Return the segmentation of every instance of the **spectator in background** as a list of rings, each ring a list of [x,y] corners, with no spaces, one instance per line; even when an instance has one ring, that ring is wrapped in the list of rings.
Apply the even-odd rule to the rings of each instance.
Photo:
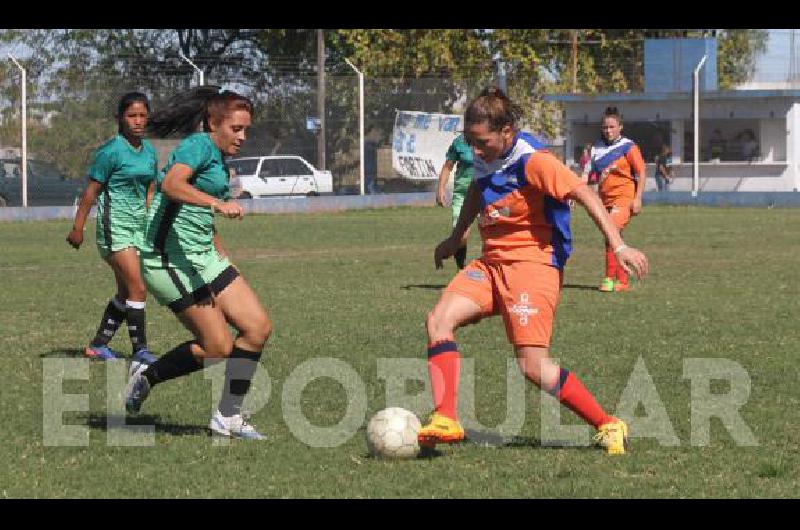
[[[743,159],[751,162],[758,159],[759,155],[759,147],[752,129],[747,129],[740,134],[741,147]]]
[[[372,140],[366,140],[364,146],[364,151],[365,193],[370,194],[376,193],[377,189],[377,176],[378,168],[377,155],[378,143]]]
[[[717,160],[721,159],[724,154],[726,150],[726,142],[722,135],[721,131],[719,129],[715,129],[712,134],[711,138],[709,141],[710,159],[714,160],[717,159]]]
[[[660,151],[655,157],[655,178],[658,191],[668,191],[673,178],[672,167],[672,155],[671,148],[666,144],[662,144]]]

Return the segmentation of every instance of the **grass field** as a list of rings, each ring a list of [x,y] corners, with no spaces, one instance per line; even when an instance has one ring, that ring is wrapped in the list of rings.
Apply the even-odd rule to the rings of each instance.
[[[0,492],[4,497],[769,497],[797,497],[799,472],[800,378],[800,294],[797,284],[799,209],[740,209],[649,206],[627,231],[626,240],[648,253],[652,274],[631,292],[610,295],[597,292],[603,259],[601,237],[581,210],[573,222],[576,249],[568,265],[551,353],[579,376],[612,413],[640,356],[659,395],[679,443],[665,448],[655,438],[633,438],[631,454],[613,458],[594,448],[541,446],[540,393],[527,385],[524,426],[505,446],[468,443],[444,448],[434,457],[409,461],[381,461],[367,456],[363,427],[370,415],[386,405],[386,382],[378,378],[378,359],[412,359],[425,365],[424,317],[454,273],[452,260],[442,272],[434,270],[431,250],[449,228],[449,211],[431,208],[360,211],[320,215],[252,216],[240,222],[219,221],[219,228],[235,262],[269,309],[275,328],[262,362],[271,380],[269,402],[253,415],[253,422],[270,437],[269,442],[213,445],[205,430],[213,403],[210,381],[200,373],[160,385],[153,391],[136,423],[155,425],[155,444],[144,447],[109,446],[107,437],[106,364],[91,362],[88,379],[65,381],[62,392],[88,395],[89,411],[65,413],[63,421],[89,431],[88,446],[45,446],[43,432],[43,367],[46,362],[74,358],[92,336],[113,286],[112,274],[94,250],[93,224],[88,227],[85,247],[76,253],[63,242],[71,222],[0,222],[0,373],[2,377]],[[330,356],[347,362],[366,384],[367,412],[360,430],[336,447],[311,447],[293,435],[283,416],[283,384],[306,359]],[[741,447],[719,419],[711,420],[709,444],[691,445],[692,389],[682,367],[686,358],[721,358],[736,362],[750,375],[750,395],[739,412],[759,445]],[[475,359],[475,416],[488,430],[504,421],[506,413],[506,361],[512,357],[499,317],[461,330],[457,337],[465,358]],[[314,426],[334,426],[345,416],[346,394],[338,382],[322,377],[291,396]],[[188,337],[173,315],[150,299],[147,327],[151,348],[159,355]],[[429,401],[421,382],[407,384],[407,394]],[[128,352],[127,330],[123,326],[111,345]],[[711,383],[712,392],[727,393],[725,382]],[[567,410],[562,411],[562,423],[579,424]],[[475,237],[469,254],[478,255]]]

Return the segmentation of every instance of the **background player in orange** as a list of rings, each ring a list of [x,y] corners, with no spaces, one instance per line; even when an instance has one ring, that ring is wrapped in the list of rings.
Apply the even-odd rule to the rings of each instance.
[[[617,229],[597,196],[573,173],[551,154],[534,147],[531,135],[515,129],[522,112],[498,88],[490,87],[469,104],[465,114],[465,134],[474,151],[473,179],[456,226],[451,235],[437,246],[433,257],[437,268],[458,249],[464,232],[480,212],[479,228],[483,244],[483,255],[470,263],[452,280],[427,318],[429,374],[431,378],[435,409],[428,424],[421,429],[418,436],[423,445],[463,440],[465,434],[457,418],[457,398],[461,355],[453,335],[457,328],[492,315],[501,314],[520,367],[527,379],[547,391],[597,429],[596,441],[611,454],[625,453],[627,427],[624,422],[607,414],[575,374],[555,364],[548,355],[553,320],[561,289],[564,265],[571,251],[570,212],[568,201],[572,199],[582,204],[610,243],[621,265],[641,277],[647,274],[648,262],[642,253],[625,245]]]
[[[639,214],[642,209],[642,195],[646,182],[645,164],[639,148],[633,141],[621,135],[623,126],[621,117],[616,107],[608,107],[604,112],[601,129],[602,137],[592,146],[589,179],[599,179],[599,194],[602,202],[621,233],[631,217]],[[613,250],[613,246],[606,238],[606,269],[605,276],[599,288],[602,292],[625,291],[629,289],[628,274],[624,268],[618,266]]]

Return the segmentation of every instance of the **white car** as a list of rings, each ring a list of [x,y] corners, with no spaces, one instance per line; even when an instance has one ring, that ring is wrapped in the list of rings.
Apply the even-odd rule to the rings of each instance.
[[[300,156],[282,156],[239,157],[227,160],[227,164],[232,173],[231,186],[232,193],[235,198],[246,199],[279,196],[316,196],[333,192],[331,171],[321,171],[317,169]]]

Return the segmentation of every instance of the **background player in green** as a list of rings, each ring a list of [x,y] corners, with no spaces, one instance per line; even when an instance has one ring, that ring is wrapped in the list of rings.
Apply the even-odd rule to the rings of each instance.
[[[466,142],[462,133],[453,140],[446,154],[446,160],[440,172],[436,202],[440,206],[445,206],[445,188],[454,165],[456,168],[454,179],[452,202],[452,226],[455,227],[468,189],[472,178],[473,153],[471,148]],[[462,244],[454,255],[458,269],[464,269],[467,251],[467,243],[470,231],[468,227],[462,239]]]
[[[166,108],[152,116],[149,127],[160,138],[174,133],[188,134],[171,154],[159,177],[158,188],[149,213],[141,255],[142,268],[148,289],[162,305],[167,305],[194,337],[168,352],[140,373],[133,374],[126,390],[125,406],[129,413],[137,413],[154,385],[200,370],[211,363],[226,359],[225,384],[222,395],[209,427],[215,434],[246,439],[264,439],[242,416],[241,407],[271,329],[269,316],[252,289],[228,259],[215,229],[214,212],[229,218],[243,218],[243,208],[230,198],[229,171],[223,156],[237,155],[251,125],[253,107],[249,99],[230,91],[220,91],[219,87],[203,86],[175,96]],[[229,325],[238,331],[236,338],[232,337]]]
[[[133,354],[131,366],[132,372],[155,360],[147,346],[145,320],[145,304],[146,292],[140,269],[137,248],[140,244],[146,218],[147,206],[152,195],[152,184],[157,173],[157,155],[152,145],[144,136],[150,109],[147,97],[138,91],[123,95],[118,104],[117,116],[119,132],[116,136],[98,148],[88,172],[89,180],[77,211],[72,229],[67,237],[68,243],[76,249],[81,247],[86,219],[93,204],[97,201],[96,244],[101,256],[113,270],[117,285],[117,293],[108,303],[94,338],[85,350],[86,356],[106,360],[118,356],[107,346],[124,319],[127,321]]]

